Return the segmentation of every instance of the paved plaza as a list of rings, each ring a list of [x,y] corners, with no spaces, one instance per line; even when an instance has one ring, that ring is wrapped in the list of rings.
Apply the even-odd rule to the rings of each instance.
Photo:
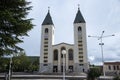
[[[11,80],[62,80],[63,79],[63,75],[12,75],[12,76]],[[66,77],[66,80],[82,80],[86,79],[86,76],[78,76],[72,75],[74,76],[68,75],[64,76]],[[5,75],[0,75],[0,80],[4,80],[5,79]]]

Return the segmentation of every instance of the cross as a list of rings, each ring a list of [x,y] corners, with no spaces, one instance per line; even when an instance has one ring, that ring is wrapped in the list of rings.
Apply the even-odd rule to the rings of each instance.
[[[80,4],[78,4],[78,9],[80,9]]]
[[[48,7],[48,13],[50,11],[50,7]]]

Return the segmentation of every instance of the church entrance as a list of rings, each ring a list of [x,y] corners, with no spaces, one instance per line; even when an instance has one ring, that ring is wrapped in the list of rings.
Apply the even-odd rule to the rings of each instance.
[[[53,72],[58,72],[58,66],[53,66]]]
[[[69,66],[69,72],[73,72],[73,66],[71,66],[73,65]]]

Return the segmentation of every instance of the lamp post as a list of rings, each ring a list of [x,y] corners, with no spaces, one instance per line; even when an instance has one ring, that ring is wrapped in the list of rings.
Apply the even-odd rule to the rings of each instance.
[[[10,58],[9,70],[8,76],[8,80],[11,80],[11,76],[12,64],[12,55]]]
[[[104,43],[103,43],[102,39],[107,37],[116,36],[114,34],[112,35],[103,36],[103,35],[105,31],[102,31],[102,34],[99,36],[90,36],[90,35],[87,37],[93,37],[99,39],[97,40],[101,40],[100,41],[99,45],[101,46],[101,51],[102,57],[103,69],[103,75],[105,76],[104,63],[104,58],[103,51],[103,47]]]
[[[63,80],[65,80],[65,66],[66,62],[65,64],[65,58],[66,50],[62,50],[63,58]]]

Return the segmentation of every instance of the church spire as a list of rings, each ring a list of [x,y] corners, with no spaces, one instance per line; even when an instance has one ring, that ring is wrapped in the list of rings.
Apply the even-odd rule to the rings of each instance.
[[[50,13],[50,7],[48,7],[48,12],[42,24],[43,25],[53,25],[53,23]]]
[[[85,23],[85,21],[80,11],[80,5],[78,3],[78,11],[75,18],[74,23]]]

